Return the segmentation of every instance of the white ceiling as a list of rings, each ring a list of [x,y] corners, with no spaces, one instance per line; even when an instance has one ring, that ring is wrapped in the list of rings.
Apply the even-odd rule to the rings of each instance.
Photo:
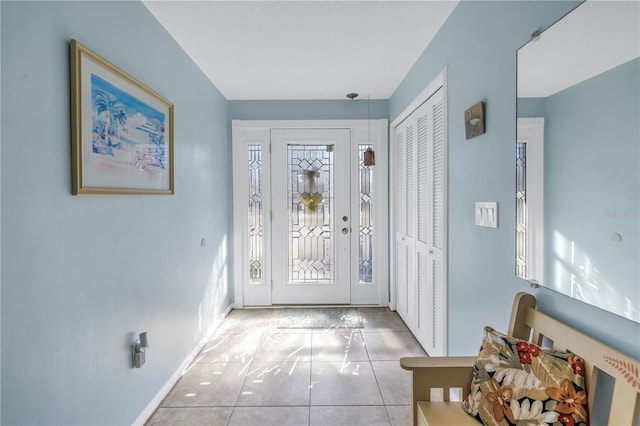
[[[530,42],[518,52],[518,97],[546,97],[638,57],[640,53],[640,1],[588,0],[543,33],[538,40]]]
[[[287,99],[346,99],[347,92],[357,92],[362,97],[369,96],[373,99],[388,99],[458,3],[457,0],[436,1],[432,0],[412,1],[231,1],[143,0],[144,4],[196,63],[228,100]]]

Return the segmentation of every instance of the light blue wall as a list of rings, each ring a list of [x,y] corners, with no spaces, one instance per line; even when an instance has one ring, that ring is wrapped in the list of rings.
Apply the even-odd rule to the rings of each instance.
[[[345,119],[388,119],[388,100],[369,100],[363,99],[355,101],[346,100],[304,100],[230,101],[229,114],[231,119],[246,120],[305,120],[312,119],[316,120]]]
[[[231,181],[227,102],[140,2],[2,2],[1,36],[2,138],[1,178],[2,226],[2,424],[122,425],[132,423],[228,306]],[[69,39],[73,37],[175,103],[175,196],[71,196],[69,73]],[[144,368],[130,369],[130,346],[135,334],[148,330],[151,345]],[[199,243],[204,236],[207,242],[203,249]]]
[[[517,117],[522,118],[545,117],[545,104],[546,98],[517,98]]]
[[[640,247],[640,59],[635,59],[547,98],[545,105],[546,114],[545,127],[545,282],[555,286],[562,285],[564,293],[570,291],[570,273],[576,276],[574,285],[583,288],[585,298],[601,306],[624,306],[626,300],[632,299],[636,309],[640,304],[638,288]],[[574,259],[568,258],[564,243],[574,244]],[[613,242],[611,238],[614,232],[622,236],[622,242]]]
[[[519,291],[528,291],[537,295],[540,308],[633,356],[640,358],[638,347],[639,325],[545,289],[534,290],[514,275],[514,236],[515,218],[514,145],[516,130],[516,50],[526,43],[534,30],[546,28],[576,6],[580,2],[486,1],[463,1],[456,8],[445,24],[405,78],[389,101],[390,119],[396,118],[402,111],[444,67],[448,65],[449,161],[449,287],[448,291],[449,327],[449,354],[464,355],[477,353],[483,326],[488,324],[500,329],[506,328],[513,295]],[[486,102],[486,134],[471,140],[465,140],[463,114],[465,109],[481,100]],[[499,205],[499,229],[474,227],[474,205],[475,201],[497,201]]]

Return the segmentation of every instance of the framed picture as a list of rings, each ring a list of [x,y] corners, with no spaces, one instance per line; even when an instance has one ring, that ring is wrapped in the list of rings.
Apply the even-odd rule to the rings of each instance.
[[[485,122],[484,111],[485,107],[484,102],[479,102],[466,110],[464,114],[465,118],[465,132],[467,140],[475,137],[485,133]]]
[[[70,41],[71,68],[72,150],[72,191],[73,195],[84,194],[173,194],[173,104],[75,40]]]

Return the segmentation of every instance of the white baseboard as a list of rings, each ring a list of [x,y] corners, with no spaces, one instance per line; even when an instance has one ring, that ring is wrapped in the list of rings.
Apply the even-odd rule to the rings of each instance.
[[[178,368],[140,414],[132,424],[134,426],[142,426],[153,414],[157,408],[182,376],[186,370],[200,352],[216,331],[230,312],[235,307],[231,303],[220,316],[213,326],[187,356]]]

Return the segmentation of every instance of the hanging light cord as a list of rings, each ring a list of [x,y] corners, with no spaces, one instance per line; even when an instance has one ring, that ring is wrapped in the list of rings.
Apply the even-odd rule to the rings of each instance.
[[[368,142],[370,146],[370,150],[372,147],[370,135],[370,95],[367,95],[366,98],[360,99],[356,99],[359,95],[360,94],[354,92],[346,93],[346,97],[351,100],[355,102],[359,102],[361,100],[366,99],[367,101],[367,122],[368,138]]]

